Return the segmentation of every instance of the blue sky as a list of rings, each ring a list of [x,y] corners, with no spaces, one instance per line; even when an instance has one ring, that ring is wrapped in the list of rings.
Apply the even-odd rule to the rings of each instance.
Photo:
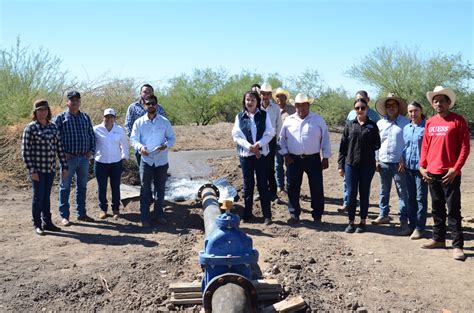
[[[403,46],[419,48],[421,54],[428,55],[437,52],[448,54],[461,53],[465,60],[474,63],[474,1],[460,0],[432,1],[378,1],[374,0],[358,1],[164,1],[44,1],[0,0],[0,48],[10,48],[19,36],[23,44],[32,48],[43,47],[63,60],[62,67],[79,80],[93,80],[104,76],[124,78],[129,77],[158,84],[180,73],[190,73],[193,68],[225,68],[231,73],[238,73],[246,69],[263,73],[279,73],[284,76],[297,75],[308,68],[317,69],[328,86],[342,87],[352,93],[362,88],[371,89],[343,74],[350,66],[359,62],[376,47],[397,43]]]

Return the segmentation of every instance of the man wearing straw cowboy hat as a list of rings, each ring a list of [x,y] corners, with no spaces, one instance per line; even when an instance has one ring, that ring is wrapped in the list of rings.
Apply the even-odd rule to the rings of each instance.
[[[277,143],[277,137],[281,129],[282,123],[279,107],[271,100],[273,91],[271,85],[268,83],[264,83],[261,85],[260,92],[262,99],[261,108],[268,113],[273,128],[275,129],[276,133],[275,137],[270,141],[269,146],[270,151],[267,156],[268,160],[268,183],[270,195],[270,199],[276,199],[277,190],[277,186],[275,176],[275,158]]]
[[[286,103],[289,99],[289,92],[281,87],[278,87],[274,93],[274,98],[280,109],[280,115],[283,123],[286,117],[290,115],[295,113],[295,108],[293,105]],[[285,176],[286,178],[284,167],[284,158],[277,150],[276,155],[276,173],[277,191],[282,193],[285,189]],[[275,135],[279,136],[279,132]]]
[[[427,120],[423,137],[420,161],[420,172],[424,180],[428,182],[432,201],[432,213],[434,222],[433,231],[433,237],[429,242],[422,245],[423,249],[445,248],[446,230],[446,216],[452,233],[453,259],[464,261],[465,257],[463,250],[464,239],[462,230],[461,201],[460,185],[461,181],[461,170],[467,159],[470,152],[470,136],[466,120],[461,116],[449,110],[455,105],[456,97],[453,89],[436,86],[433,91],[426,93],[427,98],[436,112],[434,116]]]
[[[389,203],[392,180],[394,180],[399,199],[400,221],[401,227],[399,235],[411,235],[411,229],[408,225],[407,192],[406,180],[402,158],[403,151],[405,147],[403,136],[403,128],[410,123],[409,119],[405,117],[407,110],[407,104],[405,100],[390,92],[387,97],[380,99],[376,102],[376,110],[384,117],[377,122],[381,140],[381,147],[376,153],[376,157],[377,163],[376,168],[380,175],[381,187],[380,191],[379,216],[371,223],[377,225],[390,223],[389,213],[390,209]]]
[[[289,202],[288,207],[290,214],[289,224],[298,222],[301,211],[299,200],[303,175],[304,171],[308,176],[311,198],[312,216],[315,222],[319,224],[324,211],[324,200],[323,179],[322,170],[327,169],[329,165],[328,159],[331,155],[331,151],[328,128],[323,118],[319,115],[310,111],[310,106],[314,99],[309,98],[304,94],[300,93],[296,95],[294,102],[296,110],[296,114],[291,115],[286,118],[280,133],[280,153],[284,156],[288,173],[288,194]],[[322,150],[322,160],[320,153]]]

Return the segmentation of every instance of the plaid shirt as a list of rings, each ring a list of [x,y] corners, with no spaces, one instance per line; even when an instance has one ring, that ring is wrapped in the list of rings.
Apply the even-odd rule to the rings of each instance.
[[[146,109],[145,109],[141,99],[140,100],[129,105],[126,116],[125,121],[125,128],[128,135],[129,136],[131,135],[133,127],[134,122],[139,118],[143,116],[147,113]],[[164,109],[161,105],[158,104],[156,108],[158,114],[164,117],[167,117],[166,113]]]
[[[67,170],[68,168],[66,158],[63,149],[60,132],[55,124],[49,123],[46,125],[42,125],[36,121],[32,121],[24,130],[22,140],[22,157],[30,173],[50,173],[55,172],[56,158],[57,153],[63,169]]]
[[[95,152],[95,136],[90,118],[86,113],[80,112],[76,115],[72,114],[66,111],[56,116],[54,121],[60,132],[64,147],[64,151],[69,154],[76,155],[84,155],[90,151],[93,155]]]

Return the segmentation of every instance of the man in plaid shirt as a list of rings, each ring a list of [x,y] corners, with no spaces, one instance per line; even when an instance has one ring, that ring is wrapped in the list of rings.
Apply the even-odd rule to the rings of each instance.
[[[140,96],[139,100],[129,105],[126,115],[125,122],[125,128],[129,137],[132,132],[134,122],[139,118],[145,115],[147,112],[144,105],[144,99],[150,95],[154,95],[154,88],[149,84],[144,84],[140,90]],[[159,103],[156,107],[156,113],[164,117],[167,117],[166,113],[163,107]],[[140,167],[141,155],[139,151],[135,151],[135,154],[138,166]]]
[[[67,94],[68,102],[67,101],[68,110],[58,115],[54,121],[60,132],[68,165],[68,175],[65,177],[61,177],[60,184],[59,207],[60,214],[62,218],[62,223],[65,227],[70,225],[69,219],[70,211],[69,198],[72,179],[74,175],[76,179],[76,197],[77,221],[93,222],[94,220],[87,215],[85,204],[87,182],[89,166],[89,160],[95,152],[95,136],[90,117],[79,110],[81,103],[81,94],[76,91],[72,91]]]

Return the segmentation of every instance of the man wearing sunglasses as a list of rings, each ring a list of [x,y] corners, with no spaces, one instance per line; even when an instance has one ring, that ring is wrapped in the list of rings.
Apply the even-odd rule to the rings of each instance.
[[[147,113],[134,122],[130,139],[133,146],[141,154],[141,160],[139,169],[141,182],[140,201],[141,222],[143,227],[147,228],[151,226],[152,216],[150,216],[151,186],[153,182],[154,186],[154,207],[153,218],[160,224],[166,224],[167,220],[165,218],[163,210],[165,187],[167,178],[168,162],[168,149],[174,145],[175,141],[175,135],[171,124],[167,118],[157,113],[157,108],[158,104],[156,96],[152,95],[148,95],[144,100],[144,106]]]

